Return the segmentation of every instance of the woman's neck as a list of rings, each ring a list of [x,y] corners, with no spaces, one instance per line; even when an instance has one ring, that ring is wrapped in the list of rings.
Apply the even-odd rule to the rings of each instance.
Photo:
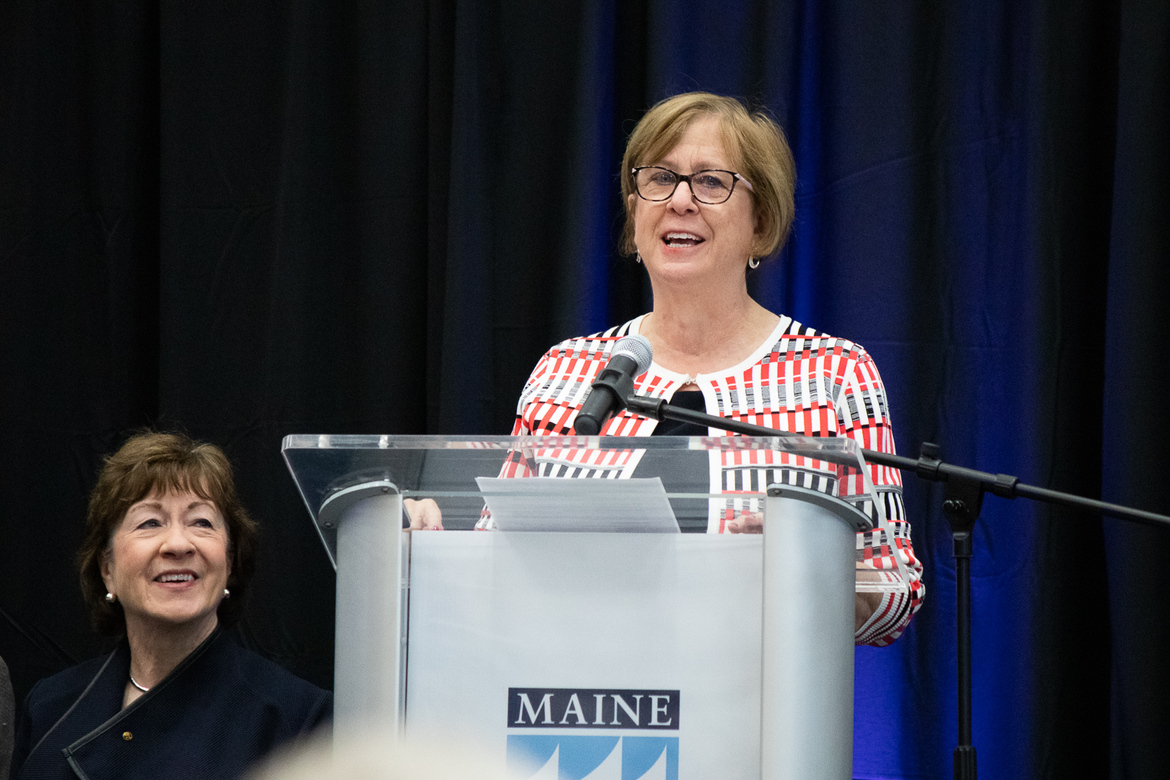
[[[213,633],[217,624],[217,617],[212,613],[209,620],[175,626],[138,626],[128,621],[127,628],[127,640],[130,647],[130,674],[139,685],[149,689],[162,680],[208,637]]]
[[[661,294],[656,290],[653,311],[643,319],[639,331],[651,341],[656,364],[678,373],[693,375],[708,373],[733,366],[750,356],[775,327],[780,319],[754,301],[744,289],[741,295],[722,296]]]

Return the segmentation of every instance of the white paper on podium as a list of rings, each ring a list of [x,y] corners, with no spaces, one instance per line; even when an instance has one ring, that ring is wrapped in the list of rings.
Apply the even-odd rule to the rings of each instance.
[[[497,531],[556,531],[601,533],[624,532],[651,533],[680,533],[680,528],[660,478],[611,480],[546,477],[506,478],[476,477],[477,485],[482,492]]]

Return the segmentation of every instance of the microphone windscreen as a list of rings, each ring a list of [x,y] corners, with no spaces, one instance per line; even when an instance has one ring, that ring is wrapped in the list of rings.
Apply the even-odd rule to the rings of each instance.
[[[611,360],[620,354],[627,355],[635,361],[637,368],[631,376],[637,377],[649,369],[652,359],[652,348],[649,341],[643,335],[627,335],[617,341],[611,354]]]

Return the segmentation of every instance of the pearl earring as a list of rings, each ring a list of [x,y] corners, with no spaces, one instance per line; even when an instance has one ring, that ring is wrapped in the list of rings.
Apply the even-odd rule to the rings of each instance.
[[[111,592],[107,592],[104,598],[107,603],[114,603],[116,597]]]
[[[223,593],[224,598],[229,598],[230,596],[230,591],[229,589],[225,587]]]

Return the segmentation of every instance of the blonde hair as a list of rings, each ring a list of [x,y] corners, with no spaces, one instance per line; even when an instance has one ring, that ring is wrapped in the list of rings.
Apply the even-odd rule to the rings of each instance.
[[[704,117],[713,116],[719,120],[724,145],[738,173],[750,183],[756,223],[756,238],[753,247],[754,257],[767,258],[778,252],[788,235],[794,218],[795,164],[791,150],[780,127],[770,116],[759,110],[750,112],[738,99],[702,92],[691,92],[664,99],[651,108],[639,122],[630,136],[622,162],[621,185],[626,218],[619,249],[623,254],[632,255],[637,251],[634,240],[634,219],[630,196],[637,197],[631,168],[655,164],[675,147],[693,122]]]

